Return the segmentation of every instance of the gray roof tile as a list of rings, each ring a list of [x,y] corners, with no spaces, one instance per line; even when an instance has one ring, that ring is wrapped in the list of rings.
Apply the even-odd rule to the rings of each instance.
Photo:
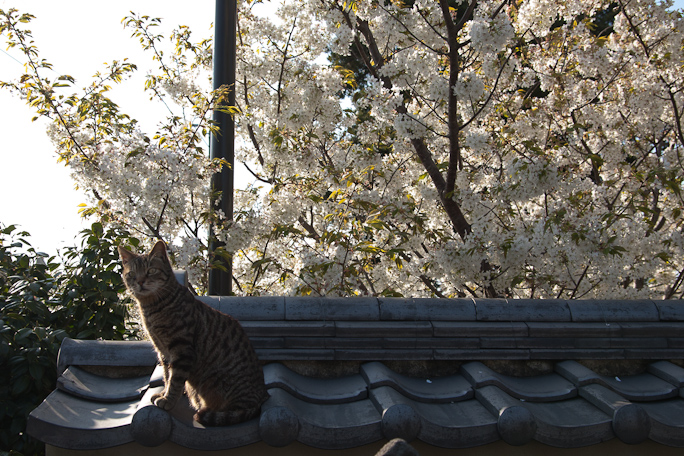
[[[157,360],[157,356],[151,344],[145,341],[110,341],[88,340],[76,340],[69,338],[65,338],[62,343],[57,362],[58,375],[62,373],[68,366],[73,365],[118,366],[153,366]],[[98,356],[92,356],[95,351]]]
[[[280,388],[297,398],[309,402],[323,404],[330,404],[352,402],[368,397],[367,384],[359,374],[333,379],[322,379],[302,376],[292,371],[280,363],[272,363],[264,366],[264,377],[267,388]]]
[[[660,321],[684,321],[684,300],[664,300],[662,301],[654,301],[655,306],[658,310],[659,316]]]
[[[555,371],[572,382],[577,386],[582,386],[588,384],[597,382],[599,380],[599,376],[590,369],[575,361],[563,361],[555,364]]]
[[[104,377],[87,372],[75,366],[69,366],[57,380],[57,388],[74,396],[90,400],[95,400],[101,402],[116,402],[131,401],[140,399],[150,384],[150,375],[146,376],[120,379]]]
[[[501,439],[513,445],[523,444],[532,439],[552,446],[575,447],[596,443],[616,436],[629,444],[642,441],[651,422],[649,437],[666,444],[684,446],[684,401],[680,398],[634,403],[601,383],[607,380],[575,362],[558,363],[557,370],[581,383],[579,398],[567,392],[567,383],[557,375],[517,378],[500,375],[478,362],[463,365],[464,376],[450,376],[428,380],[405,377],[377,362],[362,364],[361,375],[332,379],[313,379],[296,374],[278,363],[268,364],[264,369],[271,397],[263,407],[261,418],[237,426],[205,429],[193,420],[188,403],[182,403],[168,413],[149,404],[149,397],[162,387],[149,388],[142,399],[110,403],[84,399],[56,390],[30,417],[29,432],[54,445],[75,449],[100,448],[135,441],[148,445],[156,445],[168,440],[188,448],[217,450],[246,445],[262,440],[275,446],[286,445],[295,440],[315,447],[328,449],[347,448],[401,435],[410,440],[411,435],[434,446],[457,448],[486,444]],[[652,379],[663,381],[649,373],[620,379],[634,388],[646,388]],[[676,377],[680,372],[669,363],[654,363],[652,371],[665,371]],[[114,379],[101,379],[101,392]],[[653,394],[641,394],[640,399],[651,399]],[[153,377],[159,377],[159,367]]]
[[[335,349],[300,349],[292,350],[285,348],[277,348],[273,349],[269,348],[254,348],[260,360],[265,361],[275,361],[300,360],[304,361],[309,360],[314,360],[318,361],[323,360],[335,360]]]
[[[652,349],[630,348],[632,349],[624,349],[624,359],[637,359],[648,360],[671,359],[682,359],[682,349],[678,348],[669,348],[665,349],[661,348],[656,350]]]
[[[263,408],[266,412],[272,406],[284,407],[290,410],[297,416],[299,423],[298,441],[317,448],[328,449],[340,449],[351,448],[373,442],[382,438],[381,423],[381,416],[370,400],[365,399],[350,403],[327,405],[309,403],[298,399],[281,389],[276,388],[269,390],[271,397]]]
[[[481,337],[481,344],[482,348],[494,348],[509,347],[521,349],[541,348],[548,349],[560,349],[575,348],[578,339],[568,337],[544,337],[540,338],[536,337]]]
[[[204,428],[199,425],[195,426],[190,426],[174,417],[172,417],[173,426],[169,439],[172,442],[187,448],[199,450],[222,450],[241,447],[247,445],[260,441],[259,432],[259,419],[254,419],[237,425],[226,427],[214,427]]]
[[[679,388],[684,387],[684,368],[678,366],[670,362],[664,361],[660,361],[658,362],[652,363],[647,367],[648,372],[658,377]]]
[[[437,338],[433,337],[415,337],[411,338],[407,337],[386,337],[381,340],[382,347],[391,348],[404,348],[427,349],[431,348],[438,349],[452,349],[457,346],[460,349],[478,349],[482,346],[480,338],[451,338],[441,337]]]
[[[679,393],[678,389],[671,384],[647,373],[638,375],[619,377],[614,377],[602,376],[602,384],[607,387],[618,393],[629,400],[638,401],[655,401],[676,397]]]
[[[285,320],[300,320],[343,321],[347,320],[354,321],[374,321],[379,320],[380,313],[378,300],[375,298],[330,298],[308,297],[285,297]]]
[[[358,349],[371,346],[378,347],[384,347],[383,340],[381,337],[336,337],[324,337],[316,338],[314,342],[319,348],[336,349]],[[297,349],[302,348],[310,348],[312,345],[312,337],[303,336],[284,337],[284,347]]]
[[[275,405],[268,406],[263,407],[259,421],[259,435],[262,440],[273,447],[283,447],[295,442],[299,435],[300,425],[299,420],[296,414],[291,410],[285,406]]]
[[[522,337],[528,335],[528,328],[526,324],[521,322],[481,322],[459,321],[437,321],[433,320],[432,322],[435,337],[485,337],[489,336],[506,337]]]
[[[514,405],[501,410],[497,424],[498,431],[502,439],[508,444],[518,446],[523,445],[531,441],[537,433],[538,426],[534,416],[528,409],[521,406]]]
[[[450,321],[456,320],[461,321],[472,321],[476,320],[475,304],[472,299],[445,299],[417,298],[413,299],[409,298],[379,298],[380,312],[380,320],[386,320],[399,321],[408,320],[413,321],[417,320]]]
[[[380,387],[371,390],[371,398],[379,409],[386,410],[397,404],[409,405],[420,418],[420,429],[417,435],[419,439],[432,445],[448,448],[464,448],[491,443],[499,439],[497,429],[497,420],[475,399],[449,403],[427,404],[409,399],[391,387]]]
[[[479,402],[494,416],[499,416],[502,411],[510,407],[520,406],[520,401],[514,398],[496,386],[490,385],[477,388],[476,395]]]
[[[487,349],[487,348],[472,349],[466,348],[442,349],[436,348],[433,355],[435,360],[445,360],[466,361],[487,359],[506,360],[520,360],[531,359],[530,350],[526,349],[500,348]]]
[[[622,349],[616,349],[596,347],[594,348],[572,349],[551,349],[541,348],[530,350],[530,359],[537,360],[555,360],[578,359],[601,360],[628,359],[642,359],[636,356],[634,357],[627,355],[626,350]],[[657,352],[662,355],[662,350]]]
[[[475,303],[478,321],[511,321],[526,322],[549,321],[559,322],[571,320],[571,315],[566,301],[560,300],[515,300],[493,299],[475,299]]]
[[[678,337],[672,338],[674,337],[669,337],[668,336],[667,341],[669,347],[675,349],[680,349],[684,348],[684,337]]]
[[[537,424],[535,418],[528,410],[521,406],[521,402],[510,396],[495,386],[486,386],[477,390],[476,396],[479,402],[494,416],[498,417],[497,425],[497,429],[502,439],[512,445],[522,445],[532,440],[536,434],[537,428]]]
[[[154,370],[150,378],[150,382],[149,387],[152,388],[160,386],[163,386],[163,368],[161,365],[157,365]]]
[[[659,321],[659,322],[623,322],[612,325],[617,326],[622,330],[620,336],[625,337],[673,337],[675,338],[684,336],[684,323],[682,322]]]
[[[115,403],[97,402],[78,398],[59,390],[55,390],[35,409],[31,413],[27,425],[27,433],[49,444],[68,449],[101,449],[128,443],[133,441],[129,427],[132,418],[137,409],[139,400]]]
[[[651,419],[644,409],[638,405],[629,402],[619,395],[608,389],[598,384],[592,384],[580,388],[580,395],[592,404],[612,418],[612,429],[616,436],[625,443],[632,444],[640,443],[647,439],[649,435],[651,427]]]
[[[567,303],[574,322],[603,322],[605,323],[637,320],[645,322],[660,320],[659,312],[654,302],[649,300],[569,300]]]
[[[170,438],[174,427],[174,419],[170,413],[155,406],[151,402],[152,395],[163,391],[163,383],[161,386],[151,387],[140,400],[136,411],[131,420],[130,429],[130,434],[134,440],[144,446],[151,447],[160,445]]]
[[[612,418],[581,398],[575,398],[551,403],[540,403],[524,402],[520,404],[528,409],[536,419],[537,425],[535,440],[551,446],[567,448],[573,448],[595,444],[613,438]]]
[[[272,296],[262,297],[211,296],[199,296],[198,299],[210,305],[221,312],[229,314],[240,320],[252,320],[256,321],[265,320],[285,320],[285,298]]]
[[[382,411],[382,421],[381,423],[383,436],[389,440],[399,438],[409,442],[415,440],[418,436],[422,426],[421,419],[414,409],[409,405],[402,403],[392,403],[388,408],[384,408],[381,404],[377,402],[377,397],[370,397],[378,411]]]
[[[414,311],[398,312],[397,319],[379,319],[381,308],[387,302],[399,302],[386,305],[418,309],[417,300],[393,300],[358,298],[343,300],[328,298],[273,298],[273,302],[285,302],[285,311],[291,304],[290,320],[267,320],[281,314],[261,305],[261,298],[250,297],[232,301],[247,302],[253,319],[241,320],[258,351],[266,356],[265,360],[292,359],[314,359],[319,355],[328,360],[434,359],[438,360],[539,359],[662,359],[680,358],[684,337],[674,337],[684,333],[684,321],[643,321],[643,318],[653,318],[653,301],[641,301],[626,305],[638,310],[621,315],[619,319],[629,318],[629,321],[607,321],[617,313],[622,301],[599,301],[583,302],[511,300],[452,300],[458,303],[471,301],[479,307],[481,321],[457,320],[461,317],[458,305],[453,308],[453,313],[449,318],[447,300],[422,300],[439,309],[434,313],[422,311],[415,315],[439,319],[407,319]],[[603,321],[573,322],[568,319],[570,304],[577,309],[590,308],[592,315],[602,315]],[[405,349],[420,350],[413,353],[395,352],[378,355],[384,349]],[[220,307],[219,302],[231,302],[229,298],[211,297],[205,299]],[[308,353],[308,349],[333,351]],[[151,352],[151,346],[142,344],[141,348]],[[367,354],[362,354],[363,347],[367,347]]]
[[[583,386],[594,383],[599,384],[616,392],[625,398],[630,400],[643,401],[654,401],[666,399],[674,397],[679,394],[678,387],[649,373],[622,377],[618,376],[613,377],[600,375],[595,373],[589,369],[574,361],[564,361],[555,366],[556,371],[577,386]]]
[[[277,361],[264,367],[271,398],[264,404],[260,417],[236,426],[205,429],[193,420],[193,412],[185,399],[168,413],[150,404],[150,396],[162,388],[162,370],[158,367],[151,376],[117,380],[92,374],[88,366],[105,366],[99,372],[121,372],[137,365],[150,372],[157,360],[150,342],[74,341],[66,338],[59,353],[59,386],[29,417],[28,432],[49,444],[72,449],[97,449],[134,441],[151,446],[169,441],[191,449],[220,450],[262,442],[274,446],[285,446],[295,441],[322,449],[350,448],[383,439],[415,438],[436,446],[457,448],[481,445],[501,439],[511,445],[522,445],[532,440],[559,447],[580,447],[613,438],[636,444],[647,438],[668,445],[684,447],[684,369],[661,359],[681,359],[684,322],[683,302],[447,300],[290,298],[206,298],[211,304],[240,317],[262,361]],[[485,360],[556,360],[555,373],[522,378],[502,375],[478,361]],[[603,376],[570,359],[654,359],[643,374],[626,376]],[[329,361],[346,361],[338,366],[359,371],[341,378],[313,378],[294,373],[278,361],[293,360],[308,371]],[[448,365],[442,360],[452,360],[451,367],[461,365],[461,374],[442,377],[409,377],[389,368],[402,366],[423,367]],[[383,359],[403,362],[382,364]]]
[[[684,400],[677,399],[659,402],[651,402],[639,404],[649,415],[651,422],[651,426],[649,438],[657,442],[667,445],[680,447],[684,447]]]
[[[206,428],[193,420],[193,412],[185,395],[171,411],[164,411],[151,404],[152,395],[162,391],[160,387],[149,389],[140,401],[131,422],[130,429],[130,434],[134,440],[144,446],[156,446],[168,440],[184,447],[199,450],[224,450],[248,445],[259,441],[259,420],[255,419],[234,426],[224,427],[214,427]]]
[[[240,322],[249,337],[296,336],[304,334],[310,337],[316,337],[335,336],[335,323],[332,321],[264,321],[260,320],[254,321],[242,321]]]
[[[188,285],[188,276],[187,271],[183,270],[174,270],[173,272],[177,281],[185,287],[189,286]]]
[[[432,324],[428,321],[414,321],[410,322],[400,321],[381,321],[377,322],[373,321],[353,322],[339,321],[335,323],[336,331],[336,335],[340,337],[373,337],[394,336],[401,335],[401,337],[431,337],[433,334]]]
[[[433,379],[408,377],[395,372],[379,362],[372,362],[361,365],[361,375],[370,389],[382,386],[390,386],[408,398],[428,403],[439,403],[460,401],[470,399],[474,396],[474,391],[471,385],[460,375],[434,378]]]
[[[570,322],[527,322],[530,337],[601,337],[612,336],[616,337],[621,335],[621,325],[613,323],[595,322],[582,323]]]
[[[339,349],[335,350],[335,360],[357,360],[361,361],[380,360],[415,360],[417,356],[421,359],[432,359],[433,355],[433,350],[429,349],[418,349],[402,348],[398,349],[375,347],[360,349]]]
[[[255,349],[283,349],[289,346],[286,343],[286,338],[282,337],[250,337],[252,345]],[[310,347],[310,343],[309,345],[303,345],[307,348]]]
[[[579,348],[585,348],[592,349],[606,347],[614,348],[618,349],[622,348],[627,349],[633,348],[644,349],[668,349],[668,344],[667,339],[663,337],[651,337],[647,338],[631,337],[614,337],[612,338],[594,338],[576,339],[576,346]]]
[[[578,391],[573,384],[557,374],[542,375],[529,378],[521,378],[506,376],[495,372],[480,362],[473,362],[461,366],[461,371],[463,375],[474,387],[479,388],[489,385],[494,385],[516,398],[529,401],[542,402],[556,401],[576,396]]]

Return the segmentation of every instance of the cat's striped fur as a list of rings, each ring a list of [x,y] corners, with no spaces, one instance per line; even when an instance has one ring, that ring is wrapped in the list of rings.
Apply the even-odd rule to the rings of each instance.
[[[185,390],[196,410],[195,419],[205,426],[215,426],[235,424],[258,416],[261,406],[269,398],[264,383],[263,371],[249,339],[237,320],[216,310],[196,299],[189,290],[178,283],[172,271],[164,243],[159,241],[147,255],[137,255],[119,246],[119,252],[123,265],[124,282],[139,304],[144,326],[153,343],[164,371],[164,392],[153,397],[153,403],[162,409],[171,410]]]

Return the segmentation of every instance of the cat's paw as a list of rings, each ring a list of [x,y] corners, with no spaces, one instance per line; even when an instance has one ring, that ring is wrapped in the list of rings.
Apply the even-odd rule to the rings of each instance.
[[[156,406],[164,410],[170,410],[173,406],[167,398],[167,397],[161,394],[155,394],[152,398],[152,403]]]

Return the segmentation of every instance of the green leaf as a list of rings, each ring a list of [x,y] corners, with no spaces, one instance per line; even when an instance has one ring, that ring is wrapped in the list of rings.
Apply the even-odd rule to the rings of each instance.
[[[33,334],[33,330],[30,328],[20,328],[15,335],[15,339],[14,337],[15,342],[20,343],[31,336]]]
[[[88,328],[79,332],[76,336],[76,339],[84,339],[90,337],[94,334],[94,331],[92,329]]]
[[[383,220],[373,219],[375,220],[366,221],[366,224],[378,230],[384,229],[386,226],[385,222],[381,221]]]
[[[32,364],[29,364],[29,373],[32,378],[37,381],[39,381],[42,379],[44,371],[43,367],[38,364],[34,363],[30,363]]]
[[[24,375],[16,379],[14,379],[11,385],[11,394],[15,397],[20,396],[28,391],[30,387],[31,381],[30,377],[28,375]]]

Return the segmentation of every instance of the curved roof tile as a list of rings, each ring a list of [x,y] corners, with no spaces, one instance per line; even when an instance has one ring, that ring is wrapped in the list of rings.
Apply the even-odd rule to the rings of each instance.
[[[108,378],[92,374],[81,369],[75,366],[69,366],[57,380],[57,388],[74,396],[89,400],[93,400],[101,402],[122,402],[140,399],[151,383],[150,376],[146,376],[127,378]]]
[[[679,392],[678,383],[682,380],[676,377],[682,373],[675,364],[662,362],[655,364],[648,370],[661,375],[657,376],[649,373],[623,377],[617,376],[612,377],[597,374],[575,361],[564,361],[556,365],[556,371],[577,386],[582,386],[595,383],[602,385],[616,392],[630,400],[641,401],[657,401],[677,396]],[[665,380],[674,380],[676,384],[671,383]]]
[[[377,388],[381,386],[390,386],[408,398],[429,403],[444,403],[471,399],[475,394],[472,386],[462,375],[435,378],[431,379],[419,379],[406,376],[393,371],[380,362],[371,362],[362,364],[360,371],[362,376],[369,388]]]
[[[393,388],[384,386],[371,390],[371,398],[378,408],[385,411],[398,404],[411,407],[420,419],[420,425],[416,437],[425,442],[436,446],[448,448],[466,448],[490,443],[499,440],[497,429],[497,419],[478,401],[474,399],[447,403],[425,403],[407,398]]]
[[[570,398],[577,395],[577,391],[574,385],[559,375],[553,374],[542,375],[530,378],[520,378],[507,376],[497,373],[480,362],[472,362],[462,366],[461,371],[466,379],[477,388],[489,385],[495,385],[518,399],[539,402],[546,402]]]
[[[684,447],[684,400],[679,398],[666,401],[642,403],[641,406],[649,416],[651,420],[651,426],[649,438],[657,442],[667,445],[679,447]]]
[[[296,373],[279,363],[270,363],[264,367],[264,378],[267,388],[279,388],[299,399],[309,402],[323,404],[331,404],[352,402],[368,397],[367,384],[359,374],[339,378],[325,379],[306,377]]]
[[[386,299],[270,298],[240,298],[210,297],[204,301],[240,318],[262,361],[274,361],[263,369],[271,398],[263,405],[260,417],[235,426],[206,428],[193,421],[193,412],[185,399],[168,413],[152,405],[149,398],[163,386],[161,367],[150,376],[116,379],[96,375],[84,366],[106,366],[109,372],[140,366],[152,370],[157,358],[149,342],[77,341],[65,338],[58,360],[59,385],[29,417],[27,433],[51,445],[72,449],[97,449],[135,442],[153,447],[167,441],[189,448],[204,450],[227,449],[262,441],[277,448],[296,441],[321,449],[352,448],[383,439],[414,438],[442,448],[472,447],[500,440],[518,446],[533,440],[561,448],[580,447],[616,438],[626,443],[640,443],[647,438],[666,445],[684,447],[684,369],[662,359],[681,359],[684,341],[684,301],[572,301]],[[647,370],[637,375],[604,376],[571,359],[647,359]],[[481,362],[490,359],[509,361],[542,359],[555,369],[551,374],[516,377],[497,372]],[[314,378],[297,374],[280,362],[293,360],[309,367],[320,361],[345,361],[354,374],[336,378]],[[414,367],[448,362],[450,373],[460,365],[460,373],[439,377],[426,373],[422,378],[410,377],[397,370],[401,364],[378,362],[392,360],[407,361]]]
[[[263,407],[265,411],[274,406],[283,407],[292,411],[297,418],[299,423],[298,441],[307,445],[324,449],[342,449],[351,448],[373,442],[382,438],[381,423],[381,415],[369,399],[363,399],[355,402],[329,405],[316,404],[303,401],[293,396],[281,389],[269,389],[270,398]]]

